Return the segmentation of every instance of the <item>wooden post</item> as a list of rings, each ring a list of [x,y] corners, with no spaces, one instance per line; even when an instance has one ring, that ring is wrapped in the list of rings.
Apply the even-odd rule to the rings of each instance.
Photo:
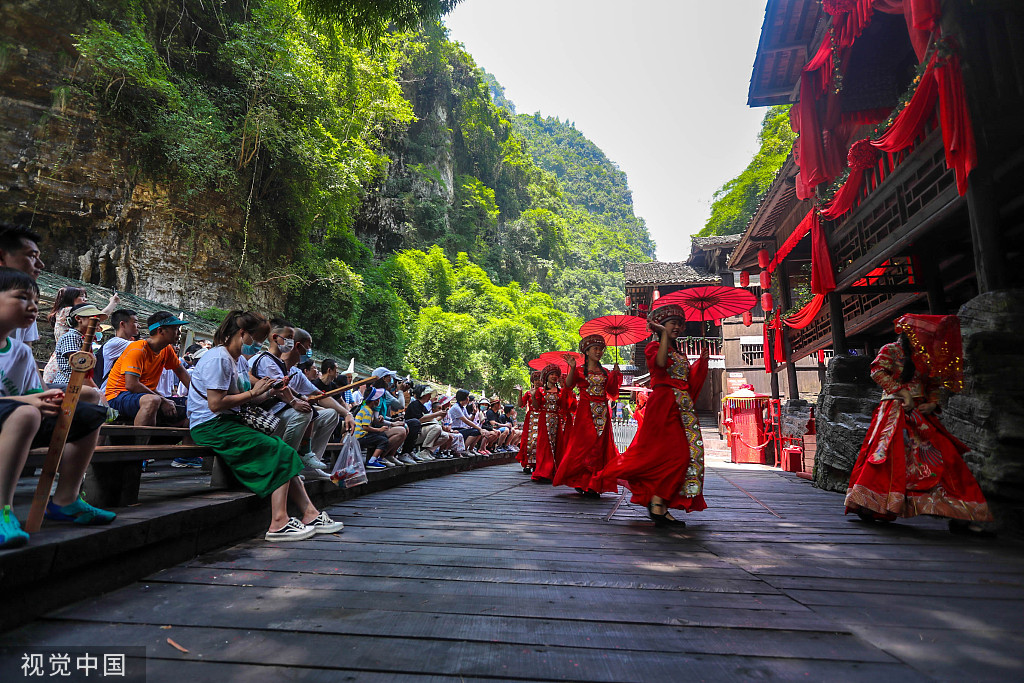
[[[834,291],[828,294],[831,332],[833,348],[835,355],[847,355],[848,352],[842,306],[842,297],[838,292]]]
[[[91,317],[84,335],[81,349],[70,356],[69,361],[72,371],[64,395],[57,421],[32,502],[25,529],[29,533],[36,533],[40,528],[46,503],[61,459],[80,394],[86,375],[95,365],[95,358],[91,350],[93,338],[98,321],[97,317]]]
[[[913,261],[918,267],[917,275],[923,282],[926,288],[929,313],[935,315],[944,315],[948,313],[948,308],[946,304],[944,288],[938,266],[938,256],[934,251],[929,250],[920,252]]]
[[[785,325],[777,332],[782,335],[784,358],[786,365],[787,381],[789,390],[788,394],[790,399],[799,399],[799,389],[797,371],[792,359],[792,348],[788,336],[785,332]],[[780,315],[783,310],[789,309],[792,305],[792,299],[789,284],[789,279],[787,263],[783,261],[776,270],[776,277],[779,285],[780,299]]]

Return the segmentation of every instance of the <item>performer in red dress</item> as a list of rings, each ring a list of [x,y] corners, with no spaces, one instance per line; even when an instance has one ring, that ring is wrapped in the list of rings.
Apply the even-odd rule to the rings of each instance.
[[[984,496],[962,457],[969,449],[947,430],[936,415],[941,387],[957,393],[962,387],[962,357],[959,322],[956,316],[904,315],[895,321],[899,341],[883,346],[871,367],[871,377],[883,390],[882,400],[876,409],[853,470],[845,501],[846,513],[855,512],[864,519],[890,520],[924,514],[950,518],[950,530],[981,532],[981,528],[969,523],[992,521],[992,516]]]
[[[580,352],[586,357],[585,368],[576,368],[575,359],[571,360],[565,390],[570,391],[576,386],[580,391],[574,420],[565,440],[565,447],[562,451],[553,484],[572,486],[584,496],[599,498],[601,492],[617,492],[617,482],[604,480],[599,476],[606,464],[618,456],[609,422],[608,400],[617,398],[622,379],[617,364],[611,372],[604,369],[600,362],[606,346],[603,336],[595,334],[584,337],[579,344]]]
[[[642,428],[648,396],[647,392],[639,392],[636,398],[637,408],[632,415],[637,424],[638,430]]]
[[[519,454],[517,459],[523,467],[523,473],[532,473],[536,466],[536,454],[539,420],[539,403],[540,371],[535,371],[530,374],[531,388],[520,397],[520,407],[525,407],[526,411],[523,426],[523,432],[521,436]]]
[[[704,451],[700,427],[693,407],[707,373],[708,356],[706,350],[697,362],[690,366],[686,355],[675,350],[675,341],[685,329],[685,314],[678,305],[666,305],[653,310],[648,317],[648,325],[660,339],[647,344],[644,350],[651,376],[652,391],[647,402],[643,422],[631,445],[604,470],[602,476],[609,481],[624,480],[632,493],[631,502],[648,506],[648,514],[656,524],[686,526],[683,522],[672,517],[667,508],[678,508],[690,513],[707,508],[702,494],[704,474]]]
[[[535,481],[547,483],[551,481],[555,474],[560,437],[566,414],[566,396],[559,384],[562,372],[557,365],[550,364],[541,371],[540,381],[542,385],[536,390],[537,400],[535,411],[538,417],[538,434],[536,442],[536,464],[531,478]]]

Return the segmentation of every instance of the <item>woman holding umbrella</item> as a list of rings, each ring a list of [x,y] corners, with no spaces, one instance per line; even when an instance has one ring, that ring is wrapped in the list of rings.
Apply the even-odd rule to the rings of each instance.
[[[691,512],[703,510],[707,507],[703,497],[704,459],[703,443],[694,405],[707,373],[708,357],[706,350],[692,367],[686,355],[675,350],[675,341],[685,330],[685,314],[679,305],[665,305],[653,310],[648,317],[648,326],[659,338],[644,348],[653,389],[647,404],[643,423],[631,445],[601,473],[607,481],[625,480],[632,493],[631,502],[647,506],[649,515],[656,525],[686,525],[670,515],[667,509],[676,508]]]
[[[568,433],[553,484],[572,486],[585,497],[599,498],[601,492],[614,492],[618,489],[615,481],[603,482],[600,475],[606,464],[618,456],[609,424],[608,400],[617,398],[622,379],[617,364],[610,373],[599,363],[607,345],[600,333],[582,337],[579,347],[586,360],[584,367],[577,367],[574,357],[570,360],[565,389],[570,392],[574,386],[579,388],[579,398],[572,427]]]
[[[556,364],[549,364],[541,371],[540,378],[541,386],[536,390],[537,402],[535,409],[538,422],[538,431],[536,443],[536,458],[531,479],[538,482],[550,482],[555,474],[561,431],[567,411],[566,396],[559,384],[563,372]]]

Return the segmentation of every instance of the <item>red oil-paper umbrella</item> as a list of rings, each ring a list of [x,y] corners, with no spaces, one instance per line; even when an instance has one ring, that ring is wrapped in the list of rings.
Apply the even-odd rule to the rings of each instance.
[[[645,318],[629,315],[607,315],[590,320],[579,329],[581,337],[593,334],[599,334],[604,338],[607,345],[617,347],[635,343],[644,339],[651,335]],[[657,302],[661,303],[662,299]]]
[[[582,354],[571,351],[550,351],[541,354],[538,359],[544,361],[546,366],[548,364],[553,364],[559,367],[563,374],[568,372],[569,368],[568,357],[575,358],[577,367],[582,367],[586,360]]]
[[[540,358],[537,358],[532,360],[527,363],[528,367],[535,370],[543,370],[549,363],[549,362]]]
[[[662,297],[657,301],[657,307],[673,304],[681,305],[688,321],[706,321],[730,317],[751,309],[756,304],[756,298],[748,289],[722,286],[702,286],[677,291]]]

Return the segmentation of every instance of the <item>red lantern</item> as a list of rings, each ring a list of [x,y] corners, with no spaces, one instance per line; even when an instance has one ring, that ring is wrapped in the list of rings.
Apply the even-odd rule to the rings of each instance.
[[[745,326],[749,327],[752,323],[752,314],[750,310],[742,312],[742,321]]]
[[[746,288],[744,287],[749,287],[750,279],[750,272],[745,270],[740,272],[740,286]]]
[[[626,308],[629,308],[631,304],[631,300],[630,296],[626,295],[624,303]]]
[[[722,323],[722,322],[720,318],[716,318],[715,320],[714,318],[714,325],[717,327],[721,327]]]
[[[762,270],[759,275],[759,280],[761,289],[766,290],[770,289],[771,283],[771,273],[766,270]]]
[[[769,252],[764,249],[762,249],[757,252],[758,266],[763,269],[767,268],[771,260]]]
[[[655,301],[661,297],[660,291],[656,288],[653,293],[652,302]]]
[[[773,300],[772,296],[770,292],[764,292],[761,296],[761,304],[762,308],[765,312],[769,312],[773,310]]]

